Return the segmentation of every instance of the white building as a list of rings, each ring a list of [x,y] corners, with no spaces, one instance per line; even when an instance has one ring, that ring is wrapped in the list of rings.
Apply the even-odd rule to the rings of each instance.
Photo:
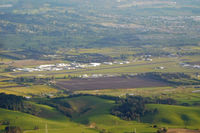
[[[101,63],[90,63],[90,66],[92,66],[96,67],[101,65]]]
[[[114,63],[110,62],[104,62],[105,65],[112,65]]]

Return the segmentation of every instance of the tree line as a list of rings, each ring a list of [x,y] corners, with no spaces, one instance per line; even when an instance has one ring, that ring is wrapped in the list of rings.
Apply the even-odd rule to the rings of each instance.
[[[176,100],[169,98],[165,99],[161,99],[157,98],[153,99],[148,97],[134,96],[128,96],[124,99],[119,99],[115,101],[117,105],[111,110],[111,114],[120,117],[121,119],[128,120],[136,120],[140,121],[142,117],[149,113],[153,115],[159,112],[157,108],[151,110],[146,108],[145,105],[146,104],[167,104],[172,105],[176,104]]]
[[[198,85],[200,84],[200,80],[193,78],[189,75],[184,73],[176,72],[178,73],[169,73],[153,72],[147,72],[149,73],[144,73],[137,75],[143,78],[147,78],[156,80],[164,82],[175,85]]]
[[[16,111],[19,111],[23,109],[23,105],[24,101],[23,103],[24,98],[23,97],[10,94],[8,95],[9,94],[0,93],[0,102],[1,100],[0,104],[0,108],[3,108]]]

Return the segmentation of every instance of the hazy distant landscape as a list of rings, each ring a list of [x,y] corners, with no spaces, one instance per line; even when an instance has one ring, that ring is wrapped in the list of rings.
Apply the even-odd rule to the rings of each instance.
[[[183,0],[177,0],[175,1],[171,0],[163,1],[155,0],[151,1],[147,0],[139,1],[124,0],[120,1],[110,0],[105,1],[99,0],[92,1],[84,0],[86,1],[72,0],[66,1],[62,0],[56,1],[40,0],[42,1],[5,0],[7,1],[1,1],[0,5],[1,15],[0,27],[1,35],[1,42],[5,48],[16,48],[21,47],[26,49],[51,48],[49,49],[64,47],[98,47],[121,46],[119,45],[128,46],[155,45],[167,45],[171,46],[180,45],[197,45],[199,41],[199,26],[200,20],[199,16],[200,11],[199,6],[200,5],[198,0],[193,0],[189,1]]]
[[[200,0],[166,0],[0,0],[0,133],[122,133],[200,133],[200,11]]]

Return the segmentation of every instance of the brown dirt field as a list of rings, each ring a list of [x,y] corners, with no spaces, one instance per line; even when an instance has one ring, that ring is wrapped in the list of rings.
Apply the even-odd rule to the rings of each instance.
[[[200,133],[200,131],[199,130],[195,130],[183,129],[168,129],[168,132],[166,133]]]
[[[138,77],[129,78],[115,77],[105,77],[103,78],[83,79],[62,80],[56,82],[56,84],[59,88],[63,89],[76,90],[90,90],[107,89],[125,89],[134,88],[151,87],[156,87],[167,86],[167,84],[155,80],[138,78]]]
[[[189,62],[189,64],[194,65],[200,65],[200,61],[196,62]]]

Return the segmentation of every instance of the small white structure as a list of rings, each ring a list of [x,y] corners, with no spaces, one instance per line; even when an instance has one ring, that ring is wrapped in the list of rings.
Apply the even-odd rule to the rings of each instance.
[[[192,67],[197,68],[199,69],[200,67],[200,65],[195,65]]]
[[[105,65],[113,65],[113,63],[111,62],[104,62]]]
[[[129,61],[124,61],[123,63],[127,64],[131,63]]]
[[[50,67],[54,67],[56,65],[52,64],[48,64],[50,65],[41,65],[37,67],[39,68],[43,68]]]
[[[154,60],[150,58],[146,58],[145,61],[152,61]]]
[[[96,67],[101,65],[101,63],[90,63],[90,66],[92,66]]]
[[[55,65],[58,67],[65,67],[70,66],[70,64],[60,63]]]
[[[103,75],[101,74],[93,74],[89,77],[92,78],[96,78],[103,77]]]
[[[86,78],[90,77],[86,74],[82,75],[82,78]]]
[[[115,61],[114,60],[114,64],[125,64],[123,62]]]
[[[161,66],[159,67],[154,68],[156,69],[160,69],[161,70],[165,69],[165,67]]]
[[[147,58],[152,57],[152,55],[145,55],[143,56]]]

